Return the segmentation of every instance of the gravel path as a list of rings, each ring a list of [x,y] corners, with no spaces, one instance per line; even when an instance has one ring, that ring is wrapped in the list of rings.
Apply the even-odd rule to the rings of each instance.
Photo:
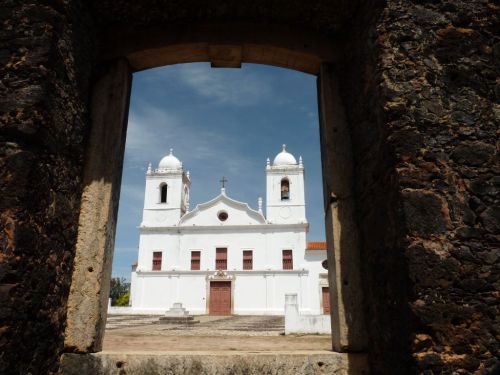
[[[253,353],[262,352],[301,351],[319,350],[328,352],[331,348],[331,335],[294,335],[284,336],[284,316],[195,316],[201,322],[193,325],[173,324],[159,324],[159,316],[131,315],[109,315],[103,345],[103,351],[124,353],[155,352],[180,352],[184,351],[188,353],[201,352],[213,353],[224,352],[246,352]]]
[[[140,334],[149,335],[174,336],[277,336],[284,334],[284,316],[196,316],[195,319],[201,322],[193,325],[177,324],[159,324],[159,316],[131,315],[110,315],[107,320],[106,331],[120,331],[121,334],[127,334],[136,335]]]

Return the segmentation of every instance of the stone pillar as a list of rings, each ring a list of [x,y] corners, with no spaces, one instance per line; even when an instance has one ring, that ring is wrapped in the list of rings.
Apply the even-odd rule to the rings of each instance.
[[[88,129],[88,79],[93,68],[93,48],[95,35],[91,25],[89,7],[78,1],[51,2],[35,0],[31,1],[1,1],[0,54],[0,286],[0,374],[55,373],[64,338],[66,319],[66,308],[76,237],[82,182],[84,143]]]
[[[300,327],[299,320],[299,314],[298,297],[297,293],[291,293],[289,294],[285,294],[285,334],[289,334],[298,331]]]
[[[332,64],[322,64],[318,78],[318,97],[320,120],[320,129],[326,224],[326,235],[328,247],[327,255],[328,259],[329,276],[333,350],[338,351],[362,351],[366,349],[366,338],[365,325],[362,307],[362,294],[360,274],[359,236],[355,213],[355,204],[353,190],[353,164],[350,134],[338,88]]]
[[[79,352],[92,352],[101,350],[102,341],[106,319],[111,273],[112,258],[122,170],[131,82],[132,75],[128,63],[122,59],[106,65],[101,77],[97,79],[93,89],[91,108],[91,132],[86,151],[86,158],[83,181],[83,189],[74,266],[67,311],[67,323],[65,345],[68,350]]]

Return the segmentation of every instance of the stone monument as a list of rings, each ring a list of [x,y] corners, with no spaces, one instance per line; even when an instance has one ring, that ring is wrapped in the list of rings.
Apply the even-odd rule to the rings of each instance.
[[[189,315],[189,311],[188,311],[181,305],[183,304],[178,302],[173,304],[173,305],[169,310],[165,312],[165,315],[159,318],[159,323],[162,324],[180,324],[180,323],[189,325],[199,323],[199,320],[194,320],[194,315]]]

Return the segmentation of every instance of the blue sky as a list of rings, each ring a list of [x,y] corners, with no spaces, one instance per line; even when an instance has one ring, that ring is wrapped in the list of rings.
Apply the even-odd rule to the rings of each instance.
[[[220,193],[220,180],[223,175],[228,179],[226,191],[229,196],[257,208],[257,196],[265,197],[265,164],[268,157],[272,160],[281,149],[281,144],[285,143],[288,151],[298,157],[302,155],[305,169],[306,212],[310,225],[308,241],[324,240],[321,169],[316,91],[316,77],[290,70],[255,64],[244,64],[241,69],[212,69],[208,63],[193,63],[156,68],[134,74],[118,218],[112,276],[130,278],[130,265],[137,259],[138,243],[138,226],[141,222],[144,194],[145,172],[150,161],[155,169],[160,160],[172,147],[191,177],[190,207],[209,200]]]

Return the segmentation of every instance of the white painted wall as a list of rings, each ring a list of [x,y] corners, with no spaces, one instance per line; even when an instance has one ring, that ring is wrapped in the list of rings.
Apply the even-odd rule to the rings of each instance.
[[[142,227],[139,244],[138,271],[152,270],[153,251],[163,251],[162,270],[189,270],[191,263],[191,251],[201,251],[200,270],[215,270],[215,256],[217,247],[227,248],[228,258],[228,270],[242,270],[242,250],[253,250],[253,270],[282,270],[282,250],[292,249],[294,269],[309,268],[309,259],[305,258],[306,225],[272,225],[268,224],[233,228],[235,226],[203,227],[191,227],[187,225],[175,228],[156,228],[152,230]],[[319,267],[321,267],[321,263],[318,257]],[[324,251],[324,259],[326,259],[326,252]],[[229,210],[231,216],[233,212]]]
[[[194,271],[192,272],[174,272],[158,271],[140,272],[137,272],[137,288],[140,292],[138,298],[133,301],[133,308],[139,310],[153,313],[158,312],[165,312],[175,303],[179,302],[192,314],[206,314],[206,281],[207,273]]]
[[[309,275],[307,271],[228,271],[227,275],[231,277],[234,289],[233,310],[234,314],[249,315],[284,315],[285,295],[291,292],[304,297],[299,300],[299,311],[303,314],[318,313],[316,309],[312,309],[307,296],[309,291],[307,282]],[[207,302],[209,290],[209,282],[208,277],[214,274],[214,271],[140,271],[136,273],[136,290],[140,291],[137,298],[133,302],[133,308],[141,313],[163,313],[175,303],[180,302],[192,314],[208,314]]]
[[[292,293],[286,295],[285,308],[285,334],[300,333],[323,334],[331,334],[331,319],[330,315],[302,315],[299,306],[298,298],[297,294]]]

